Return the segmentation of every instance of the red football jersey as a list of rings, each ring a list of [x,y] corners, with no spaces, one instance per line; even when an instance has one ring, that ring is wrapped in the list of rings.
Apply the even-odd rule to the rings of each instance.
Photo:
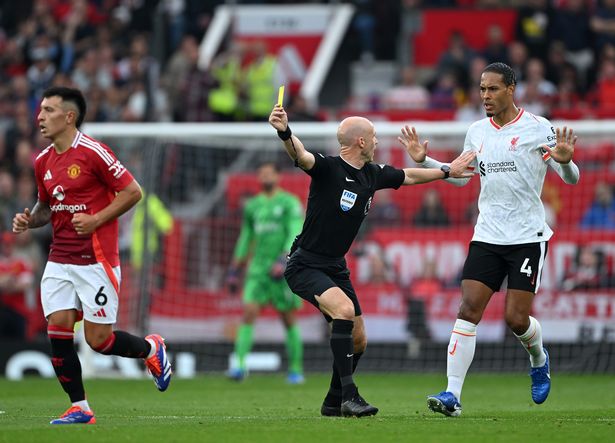
[[[107,146],[78,131],[70,149],[59,155],[51,144],[35,160],[35,175],[38,186],[38,199],[42,202],[48,203],[51,209],[51,220],[53,231],[53,237],[48,260],[59,263],[86,265],[98,262],[115,267],[119,265],[118,238],[118,220],[113,220],[100,227],[91,235],[78,235],[71,222],[74,213],[94,214],[110,204],[116,193],[123,189],[133,181],[133,177]]]

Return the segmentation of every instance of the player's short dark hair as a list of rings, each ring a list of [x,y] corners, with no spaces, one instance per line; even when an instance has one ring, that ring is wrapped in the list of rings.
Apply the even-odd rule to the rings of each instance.
[[[272,168],[275,172],[280,172],[280,168],[278,164],[274,161],[270,160],[266,161],[264,161],[259,164],[258,168],[259,170],[264,167],[268,166]]]
[[[43,98],[47,98],[55,96],[61,97],[63,101],[72,103],[78,108],[78,113],[76,123],[76,127],[79,128],[83,122],[86,114],[87,108],[85,99],[81,91],[77,89],[59,86],[47,88],[43,93]]]
[[[502,75],[504,84],[507,86],[516,85],[517,81],[516,80],[516,76],[514,71],[511,67],[504,63],[500,62],[490,63],[482,72],[491,72],[496,73]]]

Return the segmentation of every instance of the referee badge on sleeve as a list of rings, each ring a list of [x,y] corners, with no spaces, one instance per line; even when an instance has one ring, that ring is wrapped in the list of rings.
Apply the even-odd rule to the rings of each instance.
[[[357,198],[357,194],[344,189],[341,196],[340,201],[340,206],[343,211],[348,211],[353,207],[355,203]]]

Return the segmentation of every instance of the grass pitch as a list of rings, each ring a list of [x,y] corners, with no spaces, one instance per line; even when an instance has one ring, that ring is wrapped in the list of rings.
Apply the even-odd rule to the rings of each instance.
[[[531,402],[528,376],[524,374],[504,375],[469,374],[462,398],[463,414],[458,418],[447,418],[427,410],[425,396],[442,390],[445,382],[444,375],[398,374],[359,374],[356,378],[363,396],[381,409],[377,416],[358,419],[326,418],[318,414],[330,377],[323,375],[309,375],[305,386],[287,386],[282,375],[253,375],[240,385],[218,376],[206,376],[191,380],[173,380],[167,393],[159,393],[150,380],[87,380],[86,385],[89,400],[96,413],[97,425],[50,426],[48,422],[63,412],[70,404],[56,380],[27,379],[21,382],[9,382],[0,378],[0,442],[20,443],[33,442],[91,443],[100,442],[294,442],[301,443],[350,442],[354,443],[415,442],[586,442],[612,441],[615,430],[615,376],[575,376],[554,374],[551,395],[545,404],[538,406]]]

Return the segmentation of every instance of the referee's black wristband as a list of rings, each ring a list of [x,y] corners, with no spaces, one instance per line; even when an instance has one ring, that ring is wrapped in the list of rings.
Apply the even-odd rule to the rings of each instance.
[[[283,141],[285,141],[291,138],[292,134],[292,133],[289,126],[287,124],[287,128],[283,131],[277,131],[277,134],[279,138]]]

